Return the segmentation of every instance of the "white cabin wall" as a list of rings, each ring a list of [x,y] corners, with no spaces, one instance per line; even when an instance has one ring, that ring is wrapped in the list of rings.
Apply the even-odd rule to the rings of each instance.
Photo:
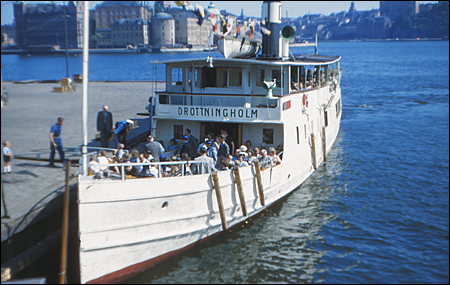
[[[156,126],[155,135],[156,141],[163,140],[166,151],[170,143],[170,139],[174,138],[174,125],[183,125],[183,136],[185,129],[190,129],[193,135],[200,141],[200,122],[179,120],[158,120]],[[178,145],[180,148],[181,139],[177,139]]]
[[[260,145],[263,141],[263,129],[273,129],[273,144],[266,144],[266,150],[270,147],[276,148],[279,144],[283,144],[283,125],[279,124],[243,124],[242,131],[242,142],[244,145],[246,141],[249,140],[252,142],[252,146],[260,148]]]

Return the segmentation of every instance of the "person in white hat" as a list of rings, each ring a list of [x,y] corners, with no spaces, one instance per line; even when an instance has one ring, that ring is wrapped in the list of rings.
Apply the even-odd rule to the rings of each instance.
[[[130,127],[133,123],[133,121],[129,119],[125,119],[127,120],[121,121],[116,123],[116,129],[113,133],[111,137],[108,141],[108,142],[112,141],[116,135],[120,144],[121,142],[124,146],[124,149],[128,149],[127,144],[127,137]]]

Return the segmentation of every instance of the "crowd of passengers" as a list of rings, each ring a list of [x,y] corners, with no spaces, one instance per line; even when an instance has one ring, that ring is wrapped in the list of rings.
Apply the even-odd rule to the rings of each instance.
[[[140,153],[137,149],[133,149],[130,154],[124,150],[124,145],[120,143],[118,148],[112,156],[108,156],[108,152],[104,150],[99,153],[97,158],[91,157],[88,167],[91,175],[95,175],[95,178],[110,177],[121,177],[123,168],[125,175],[137,177],[167,177],[198,174],[202,174],[229,169],[236,167],[244,167],[255,164],[258,160],[261,169],[275,166],[281,163],[282,155],[282,145],[278,145],[277,149],[271,147],[267,149],[264,142],[260,144],[260,148],[252,146],[251,140],[247,140],[245,144],[234,150],[235,143],[231,140],[227,140],[228,136],[227,132],[224,128],[219,135],[215,136],[210,132],[203,137],[203,141],[199,144],[197,139],[192,135],[190,130],[186,129],[180,146],[174,138],[170,140],[170,145],[166,154],[162,140],[158,142],[154,137],[149,136],[145,145],[145,150]],[[149,163],[149,165],[132,165],[130,163]],[[159,165],[157,164],[150,165],[155,162],[172,162]],[[180,164],[173,163],[174,162],[185,161],[184,167]],[[116,165],[120,163],[130,164],[124,167]],[[234,149],[232,154],[229,149]],[[167,158],[167,154],[171,155]]]

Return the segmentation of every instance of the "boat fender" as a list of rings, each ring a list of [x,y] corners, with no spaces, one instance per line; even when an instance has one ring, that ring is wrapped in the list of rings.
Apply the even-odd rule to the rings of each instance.
[[[304,107],[308,107],[308,97],[305,93],[303,96],[303,105]]]

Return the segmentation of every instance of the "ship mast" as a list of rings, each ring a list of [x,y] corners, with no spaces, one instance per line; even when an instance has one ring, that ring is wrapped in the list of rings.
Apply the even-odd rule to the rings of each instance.
[[[89,1],[83,1],[84,8],[83,13],[83,71],[82,92],[83,96],[82,119],[82,135],[83,139],[82,150],[82,175],[85,176],[87,175],[87,144],[88,140],[87,131],[87,109],[88,75],[88,63],[89,41]]]

